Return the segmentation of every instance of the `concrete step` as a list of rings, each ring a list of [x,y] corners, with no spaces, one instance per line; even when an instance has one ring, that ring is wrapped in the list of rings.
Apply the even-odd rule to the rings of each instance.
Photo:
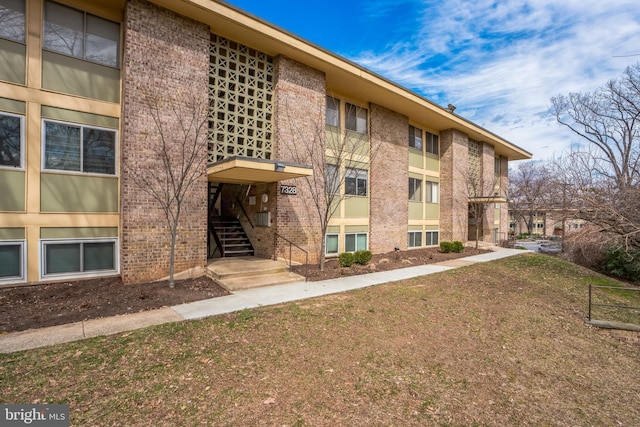
[[[213,260],[208,264],[207,269],[208,275],[220,283],[229,290],[245,289],[249,288],[279,284],[291,283],[305,280],[304,277],[290,272],[287,263],[281,260],[277,261],[249,256],[239,256]]]
[[[218,279],[218,282],[229,291],[276,285],[300,282],[304,282],[304,277],[291,272],[280,272],[278,273],[274,273],[259,275],[252,275],[244,277],[236,277],[224,279]]]

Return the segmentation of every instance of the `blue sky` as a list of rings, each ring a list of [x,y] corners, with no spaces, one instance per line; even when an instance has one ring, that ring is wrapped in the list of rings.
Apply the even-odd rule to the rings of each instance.
[[[620,76],[627,66],[640,61],[640,2],[636,0],[506,0],[502,1],[484,0],[353,0],[310,2],[279,0],[230,0],[232,4],[421,94],[440,105],[455,104],[456,112],[532,153],[537,160],[559,155],[573,143],[581,143],[580,139],[558,125],[549,111],[551,96],[573,92],[589,92]]]

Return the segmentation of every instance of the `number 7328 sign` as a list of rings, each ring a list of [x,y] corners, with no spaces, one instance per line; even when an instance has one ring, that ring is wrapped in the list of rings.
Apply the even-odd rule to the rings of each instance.
[[[280,190],[281,194],[288,195],[297,195],[297,188],[296,186],[284,185],[280,185]]]

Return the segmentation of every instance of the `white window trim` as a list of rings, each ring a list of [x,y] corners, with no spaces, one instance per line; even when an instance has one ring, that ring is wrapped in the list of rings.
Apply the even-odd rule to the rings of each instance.
[[[118,161],[119,153],[119,132],[115,129],[96,126],[50,119],[42,118],[41,135],[41,170],[45,172],[52,172],[66,174],[86,176],[114,177],[118,177],[119,165]],[[80,137],[80,171],[73,171],[58,169],[49,169],[45,168],[46,160],[45,154],[46,146],[46,123],[55,123],[81,128]],[[114,147],[114,174],[108,174],[92,172],[83,172],[84,160],[83,156],[84,132],[84,128],[112,132],[115,134]]]
[[[439,246],[440,240],[440,230],[426,230],[425,233],[424,246],[429,247],[434,247]],[[438,243],[436,244],[427,245],[427,233],[436,233],[438,238]]]
[[[21,246],[21,264],[20,268],[21,272],[21,276],[17,277],[12,277],[0,278],[0,285],[13,284],[23,283],[26,282],[27,276],[26,272],[27,250],[27,244],[26,240],[0,240],[0,246],[19,245]]]
[[[329,233],[325,234],[325,256],[331,257],[336,256],[338,256],[340,252],[340,247],[339,245],[340,241],[339,237],[339,233]],[[338,248],[336,252],[335,253],[331,253],[327,252],[327,238],[330,236],[334,236],[338,238]]]
[[[409,232],[408,230],[408,235],[413,234],[420,234],[421,236],[421,244],[418,246],[408,246],[409,249],[418,248],[424,247],[425,245],[426,240],[425,239],[424,240],[422,235],[424,232],[420,230],[410,230]]]
[[[25,119],[24,115],[10,113],[8,112],[0,111],[0,115],[8,116],[12,117],[16,117],[20,119],[20,164],[18,167],[12,166],[0,165],[0,169],[15,170],[25,170],[25,159],[26,157],[25,152],[26,148],[25,139]]]
[[[41,239],[39,242],[39,262],[40,260],[39,276],[40,280],[53,279],[65,279],[86,278],[116,275],[120,273],[119,256],[119,238],[98,238],[76,239],[62,239]],[[45,274],[46,263],[45,254],[46,254],[45,247],[48,244],[67,244],[90,243],[106,243],[109,242],[114,243],[114,270],[104,270],[85,272],[79,272],[51,274]]]
[[[347,252],[354,253],[359,250],[368,250],[369,246],[369,239],[368,232],[349,232],[344,234],[344,252]],[[355,239],[356,247],[355,251],[347,251],[346,248],[346,240],[348,235],[352,235],[356,236],[356,241]],[[358,249],[357,246],[357,236],[362,234],[366,236],[366,247],[363,249]]]
[[[428,204],[439,204],[439,182],[427,179],[424,181],[425,185],[425,202]],[[431,187],[431,193],[429,196],[429,187]],[[431,185],[428,184],[431,183]]]

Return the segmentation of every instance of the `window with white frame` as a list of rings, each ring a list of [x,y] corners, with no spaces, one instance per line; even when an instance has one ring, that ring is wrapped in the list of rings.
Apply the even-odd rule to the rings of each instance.
[[[368,172],[367,170],[352,168],[346,168],[345,185],[345,194],[349,195],[362,196],[367,196],[368,178]]]
[[[426,246],[430,246],[439,245],[439,231],[426,231],[425,236],[425,244]]]
[[[20,168],[24,168],[24,117],[22,116],[6,113],[0,113],[0,167]]]
[[[408,247],[418,247],[422,246],[422,231],[409,231],[408,234]]]
[[[339,234],[333,233],[325,235],[325,255],[337,255],[339,252]]]
[[[50,240],[41,242],[41,254],[42,260],[41,273],[43,277],[56,276],[90,276],[104,274],[117,273],[117,250],[116,239],[100,239],[98,240]]]
[[[429,203],[439,203],[439,183],[427,180],[426,182],[425,180],[426,188],[426,202]]]
[[[91,61],[113,67],[119,67],[120,24],[96,16],[52,1],[46,1],[44,11],[45,15],[44,20],[43,45],[44,49]]]
[[[423,143],[422,134],[422,130],[409,124],[409,147],[413,148],[417,150],[422,151]]]
[[[26,30],[25,19],[25,0],[0,0],[0,37],[22,43],[25,43]]]
[[[361,250],[367,250],[367,233],[345,233],[345,252],[353,252]]]
[[[11,283],[20,282],[26,280],[26,270],[25,266],[26,262],[26,241],[18,240],[16,241],[0,241],[0,284],[5,283]]]
[[[410,177],[408,178],[409,192],[409,201],[422,201],[422,192],[421,188],[422,184],[422,180],[420,179]]]
[[[439,154],[439,136],[428,132],[426,132],[425,135],[425,142],[426,152],[429,153],[437,155]]]
[[[43,134],[43,170],[59,170],[99,174],[116,175],[116,131],[112,130],[45,120]]]
[[[326,96],[326,124],[332,126],[336,127],[340,127],[340,100],[329,96]]]
[[[352,131],[363,134],[368,134],[367,117],[367,109],[351,104],[347,103],[345,105],[345,125],[346,129]]]

